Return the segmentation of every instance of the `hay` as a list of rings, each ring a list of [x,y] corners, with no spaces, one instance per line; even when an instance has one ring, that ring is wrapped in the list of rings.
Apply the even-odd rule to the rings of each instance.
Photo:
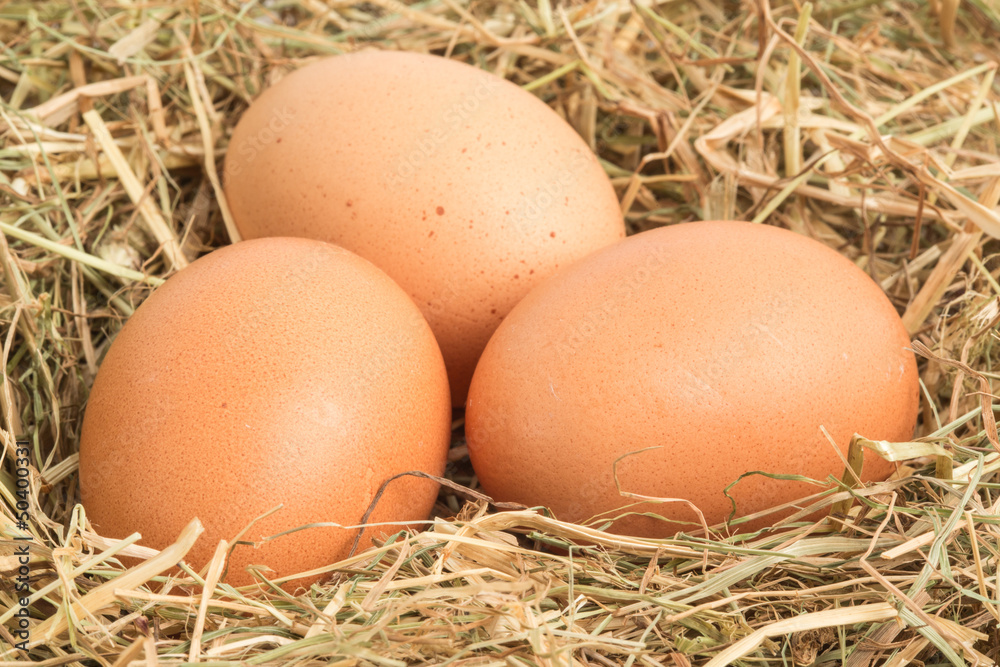
[[[1000,657],[1000,461],[992,395],[1000,289],[994,237],[1000,236],[1000,90],[994,81],[1000,9],[992,0],[924,4],[869,0],[778,6],[679,0],[561,5],[515,2],[295,0],[242,4],[221,0],[175,3],[0,2],[0,132],[0,222],[3,460],[0,470],[0,665],[315,664],[639,665],[810,664],[994,664]],[[324,569],[331,576],[296,597],[275,586],[238,590],[218,581],[224,549],[205,574],[163,575],[201,532],[195,522],[163,553],[96,535],[77,506],[77,446],[82,405],[108,341],[149,291],[169,273],[234,236],[216,172],[233,124],[249,101],[276,78],[310,58],[369,46],[443,53],[493,71],[538,94],[570,122],[598,152],[618,189],[631,231],[698,218],[738,218],[785,226],[818,238],[857,262],[888,292],[916,340],[925,402],[918,439],[910,444],[856,440],[853,451],[907,462],[893,480],[855,489],[849,472],[766,533],[739,533],[739,526],[659,541],[612,536],[595,527],[561,523],[533,509],[500,512],[443,488],[434,524]],[[25,434],[30,488],[18,496],[15,435]],[[473,483],[459,435],[448,475],[461,484]],[[18,589],[21,551],[30,560],[28,589]],[[117,559],[127,555],[144,561],[128,570]],[[829,520],[805,521],[817,508],[831,514]]]

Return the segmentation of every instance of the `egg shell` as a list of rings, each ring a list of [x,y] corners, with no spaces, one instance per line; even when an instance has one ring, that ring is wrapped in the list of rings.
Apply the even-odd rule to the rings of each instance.
[[[693,501],[710,525],[727,520],[733,508],[723,489],[751,470],[821,479],[844,472],[843,456],[855,431],[873,439],[904,440],[911,438],[918,411],[918,375],[907,333],[886,295],[860,268],[821,243],[783,229],[740,222],[709,221],[645,231],[583,260],[535,288],[508,316],[487,345],[472,382],[465,420],[470,457],[484,491],[499,500],[549,506],[560,519],[581,522],[637,501],[617,493],[614,470],[623,492]],[[752,475],[729,490],[741,517],[818,492],[815,485]],[[630,510],[656,513],[671,521],[632,515],[614,522],[613,532],[656,537],[701,524],[695,512],[684,502],[646,503]],[[865,455],[863,480],[885,479],[892,465],[870,452]],[[821,432],[825,427],[836,447]]]
[[[454,404],[462,406],[477,359],[497,325],[530,288],[561,267],[624,237],[625,229],[615,192],[592,151],[572,128],[535,96],[492,74],[456,61],[417,53],[366,51],[319,60],[290,74],[257,98],[238,122],[227,151],[224,174],[225,188],[237,227],[244,238],[298,236],[329,241],[358,253],[386,271],[420,306],[438,340],[446,361]]]
[[[171,544],[189,521],[198,516],[206,529],[186,560],[198,569],[209,561],[219,539],[232,540],[255,519],[283,503],[282,510],[256,522],[241,539],[253,541],[317,521],[356,526],[383,482],[397,473],[414,470],[442,475],[450,439],[451,406],[443,360],[429,327],[409,297],[374,265],[341,248],[311,239],[275,238],[238,243],[206,255],[171,277],[136,310],[114,341],[99,370],[85,413],[80,452],[80,480],[83,505],[100,534],[120,539],[138,530],[144,545],[159,549]],[[248,584],[247,564],[265,564],[274,570],[269,576],[287,576],[336,562],[348,555],[358,530],[323,526],[295,532],[254,548],[237,545],[229,561],[229,583]],[[369,522],[424,520],[432,509],[438,486],[434,481],[409,476],[390,483]],[[401,527],[367,528],[359,548],[368,546],[372,537]]]

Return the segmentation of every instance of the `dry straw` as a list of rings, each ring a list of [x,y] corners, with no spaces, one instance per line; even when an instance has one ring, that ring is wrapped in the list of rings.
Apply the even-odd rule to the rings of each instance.
[[[342,0],[133,2],[56,0],[44,3],[0,2],[0,245],[3,457],[0,478],[0,665],[332,664],[395,667],[408,664],[594,666],[994,664],[1000,657],[1000,465],[992,394],[1000,289],[995,237],[1000,236],[1000,91],[995,82],[1000,9],[993,0],[908,3],[895,0],[847,0],[820,5],[692,0],[549,2]],[[856,488],[847,471],[765,533],[742,533],[739,523],[659,541],[614,536],[591,526],[562,523],[533,508],[504,512],[445,487],[432,525],[325,568],[322,582],[293,597],[270,583],[237,591],[220,580],[225,548],[205,571],[165,577],[202,531],[194,522],[163,552],[96,534],[77,505],[77,446],[82,405],[108,341],[155,284],[234,234],[217,176],[233,123],[253,97],[287,71],[313,58],[368,47],[439,52],[495,72],[536,93],[569,121],[600,154],[632,230],[700,218],[738,218],[785,226],[820,239],[852,259],[882,285],[902,313],[921,357],[923,407],[918,439],[905,444],[856,439],[848,460],[881,455],[901,464],[894,480]],[[18,498],[15,434],[28,434],[30,490]],[[473,483],[459,440],[448,475],[461,485]],[[26,546],[31,572],[28,588],[17,591],[18,551]],[[27,499],[30,525],[17,527],[17,502]],[[141,559],[130,570],[119,562],[121,555]],[[18,637],[21,612],[29,639]]]

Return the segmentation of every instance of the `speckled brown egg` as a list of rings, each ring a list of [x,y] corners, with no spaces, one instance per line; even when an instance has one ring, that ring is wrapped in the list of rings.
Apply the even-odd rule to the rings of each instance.
[[[617,493],[614,470],[624,493],[692,501],[711,525],[726,520],[733,508],[723,490],[752,470],[821,480],[844,471],[842,458],[855,431],[873,439],[902,440],[911,438],[918,410],[918,379],[914,355],[899,316],[877,284],[845,257],[818,242],[783,229],[740,222],[698,222],[644,232],[586,258],[543,283],[516,306],[489,341],[472,381],[466,415],[469,452],[484,491],[497,499],[550,507],[558,518],[579,522],[609,511],[605,518],[622,515],[624,505],[638,501]],[[740,517],[818,492],[814,485],[753,475],[745,477],[729,491]],[[614,522],[613,531],[644,536],[662,536],[699,525],[697,515],[684,503],[643,503],[628,511],[656,513],[669,521],[631,514]],[[865,457],[863,479],[884,479],[891,465],[869,452]]]
[[[196,569],[206,565],[220,539],[232,540],[248,527],[241,539],[254,542],[303,525],[322,522],[356,526],[383,482],[397,473],[418,470],[437,475],[443,472],[450,435],[451,406],[444,363],[428,325],[408,296],[374,265],[348,251],[320,241],[292,238],[271,238],[240,243],[212,252],[171,277],[138,308],[114,341],[102,363],[85,411],[80,453],[80,477],[83,505],[100,534],[120,539],[138,530],[144,545],[160,549],[172,543],[189,520],[198,516],[207,530],[186,558]],[[264,543],[258,548],[237,545],[229,562],[229,583],[249,584],[248,564],[267,565],[269,577],[285,577],[336,562],[348,555],[358,530],[326,526],[306,529]],[[409,476],[389,484],[369,522],[426,520],[437,494],[436,482]],[[393,526],[367,529],[359,546],[363,549],[376,534],[400,530]],[[283,509],[249,525],[281,504]]]
[[[440,344],[449,375],[453,401],[462,406],[477,359],[499,322],[534,285],[557,269],[624,237],[624,225],[614,190],[592,151],[568,124],[534,95],[492,74],[458,61],[415,53],[367,51],[320,60],[291,73],[261,95],[242,116],[234,132],[225,158],[225,188],[236,224],[244,237],[299,236],[329,241],[353,251],[385,270],[420,306]]]

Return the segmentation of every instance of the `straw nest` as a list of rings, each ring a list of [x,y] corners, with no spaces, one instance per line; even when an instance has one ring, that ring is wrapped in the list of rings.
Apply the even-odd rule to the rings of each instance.
[[[176,3],[0,2],[0,132],[0,224],[3,457],[0,469],[0,665],[312,664],[640,665],[811,664],[994,664],[1000,657],[1000,476],[992,395],[1000,289],[995,237],[1000,237],[1000,89],[994,82],[1000,9],[990,0],[908,3],[895,0],[781,4],[664,0],[554,4],[511,1],[275,0],[261,3],[212,0]],[[270,585],[240,591],[216,582],[219,568],[164,578],[198,536],[196,523],[160,554],[95,534],[76,502],[79,419],[99,361],[122,322],[165,276],[230,238],[218,172],[233,124],[251,99],[281,75],[313,58],[366,47],[437,52],[487,68],[538,94],[590,141],[615,184],[631,231],[693,219],[736,218],[790,227],[830,244],[869,272],[897,305],[921,355],[923,409],[917,441],[905,443],[854,442],[852,457],[881,455],[901,463],[893,480],[863,488],[827,479],[801,507],[824,511],[818,522],[803,511],[760,534],[729,530],[659,541],[626,538],[555,520],[539,509],[502,512],[461,490],[443,487],[434,524],[327,568],[329,576],[296,597]],[[449,478],[474,487],[458,427]],[[145,559],[129,570],[118,561],[122,554]]]

